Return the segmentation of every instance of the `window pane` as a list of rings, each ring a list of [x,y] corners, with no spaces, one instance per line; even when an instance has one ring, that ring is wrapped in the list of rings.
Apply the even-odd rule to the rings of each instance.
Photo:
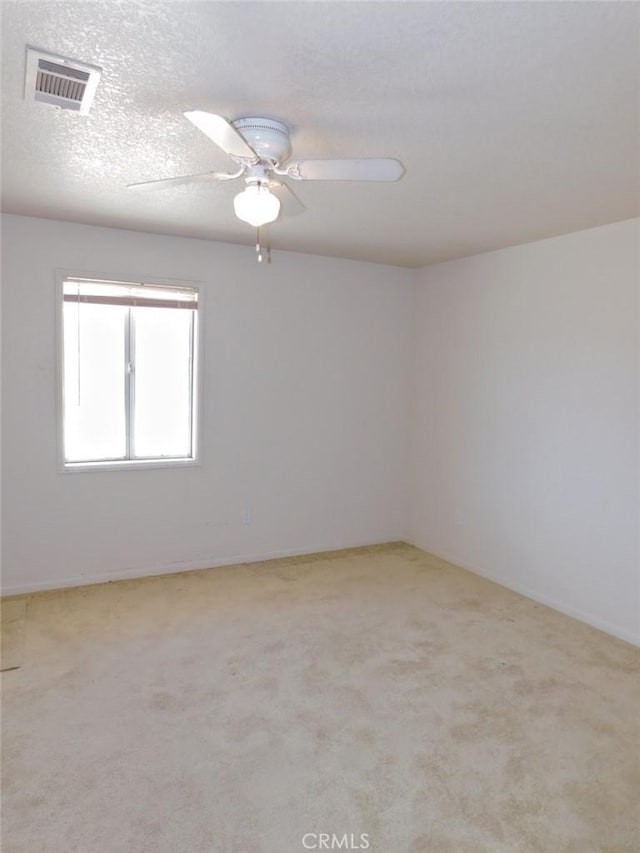
[[[134,450],[136,458],[153,457],[191,457],[191,327],[193,312],[189,310],[145,307],[132,309],[135,331],[135,391]]]
[[[65,458],[69,461],[90,461],[121,458],[126,454],[125,404],[125,317],[128,309],[118,306],[64,303],[64,438]]]

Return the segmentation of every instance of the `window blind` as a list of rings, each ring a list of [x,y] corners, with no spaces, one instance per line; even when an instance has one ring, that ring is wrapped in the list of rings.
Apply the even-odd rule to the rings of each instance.
[[[124,306],[131,307],[147,307],[198,310],[198,292],[195,288],[166,286],[153,284],[97,281],[88,279],[68,278],[63,282],[63,298],[65,302],[86,303]]]

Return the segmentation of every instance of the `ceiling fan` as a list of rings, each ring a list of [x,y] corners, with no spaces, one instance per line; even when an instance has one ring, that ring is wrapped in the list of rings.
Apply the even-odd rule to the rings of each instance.
[[[203,111],[187,111],[184,116],[226,153],[238,166],[233,172],[211,172],[129,184],[130,189],[158,189],[196,182],[215,182],[244,179],[246,186],[234,199],[234,208],[237,218],[258,228],[276,220],[280,213],[281,202],[276,193],[283,191],[291,202],[304,211],[304,206],[283,179],[292,179],[297,181],[320,180],[349,181],[397,181],[403,176],[405,168],[398,160],[387,158],[322,160],[288,160],[291,150],[288,127],[284,123],[269,118],[250,116],[229,122],[221,116]]]

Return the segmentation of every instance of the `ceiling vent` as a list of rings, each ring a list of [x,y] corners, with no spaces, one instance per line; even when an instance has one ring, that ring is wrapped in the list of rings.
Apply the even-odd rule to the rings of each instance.
[[[25,99],[37,101],[60,108],[73,110],[81,114],[87,114],[91,106],[101,74],[101,68],[32,48],[27,46],[25,82]]]

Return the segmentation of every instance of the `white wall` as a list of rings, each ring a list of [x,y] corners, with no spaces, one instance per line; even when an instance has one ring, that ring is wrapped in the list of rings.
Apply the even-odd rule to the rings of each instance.
[[[405,538],[407,515],[407,414],[413,275],[409,270],[274,251],[272,266],[258,266],[251,248],[6,215],[3,219],[2,299],[3,347],[3,592],[7,593],[286,554],[329,549]],[[203,465],[194,468],[86,473],[58,473],[56,455],[56,317],[54,272],[58,268],[136,277],[202,280],[206,289]],[[242,525],[243,505],[251,505],[252,524]]]
[[[3,416],[3,589],[6,593],[406,538],[421,547],[632,641],[639,642],[640,506],[638,292],[638,221],[626,222],[415,271],[278,252],[272,265],[259,267],[250,248],[5,215],[2,234]],[[202,280],[206,288],[204,449],[200,468],[59,474],[56,463],[55,268],[123,275]],[[251,504],[252,524],[242,525],[243,505]]]
[[[412,541],[421,547],[627,639],[640,641],[639,468],[639,220],[634,220],[435,266],[420,271],[415,323],[416,359],[413,428]]]

